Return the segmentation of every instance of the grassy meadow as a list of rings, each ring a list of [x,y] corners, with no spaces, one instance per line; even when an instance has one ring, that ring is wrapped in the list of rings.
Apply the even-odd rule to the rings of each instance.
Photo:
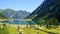
[[[19,28],[19,29],[16,27],[4,25],[2,27],[0,24],[0,34],[19,34],[19,30],[23,29],[21,30],[23,30],[23,34],[60,34],[60,26],[56,29],[50,28],[52,29],[49,29],[43,26],[41,27],[42,29],[29,28],[25,27],[26,28]]]

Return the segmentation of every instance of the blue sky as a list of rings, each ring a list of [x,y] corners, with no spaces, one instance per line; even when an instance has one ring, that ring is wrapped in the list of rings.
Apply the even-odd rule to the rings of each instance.
[[[0,9],[4,9],[9,8],[16,10],[25,10],[29,12],[31,12],[35,10],[43,1],[44,0],[0,0]]]

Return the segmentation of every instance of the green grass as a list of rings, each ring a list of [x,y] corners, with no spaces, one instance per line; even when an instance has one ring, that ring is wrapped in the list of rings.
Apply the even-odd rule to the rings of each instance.
[[[3,34],[18,34],[18,30],[15,29],[15,28],[7,26],[2,27],[4,28],[0,28],[0,33]]]
[[[39,32],[39,34],[46,34],[47,34],[47,33],[39,30],[27,28],[22,29],[24,30],[24,34],[38,34],[37,32]]]
[[[58,33],[60,34],[60,26],[56,29],[52,29],[54,28],[49,29],[44,27],[44,29],[41,29],[49,32]]]
[[[59,28],[55,29],[50,29],[43,27],[43,29],[41,30],[45,30],[43,31],[34,29],[30,28],[19,28],[23,30],[23,34],[38,34],[37,32],[39,32],[39,34],[45,34],[49,34],[47,33],[48,32],[57,33],[59,33],[60,34],[60,25]],[[4,32],[8,33],[9,32],[9,34],[18,34],[18,29],[17,29],[14,27],[7,26],[3,28],[5,28],[5,31],[4,29],[0,29],[0,33],[3,34],[5,34],[2,32]],[[44,31],[48,31],[46,32],[45,33]],[[8,32],[7,32],[7,31],[8,31]]]

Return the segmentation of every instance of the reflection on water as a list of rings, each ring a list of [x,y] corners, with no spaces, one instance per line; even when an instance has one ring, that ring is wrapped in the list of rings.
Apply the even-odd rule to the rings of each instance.
[[[26,21],[22,20],[24,21],[18,20],[10,20],[6,21],[0,21],[2,23],[14,24],[27,24],[25,25],[34,24],[32,25],[36,24],[35,21]]]

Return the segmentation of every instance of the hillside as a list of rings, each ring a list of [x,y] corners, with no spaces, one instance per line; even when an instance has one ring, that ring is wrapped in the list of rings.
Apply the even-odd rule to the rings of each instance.
[[[41,21],[44,21],[46,25],[47,26],[52,25],[56,26],[54,25],[59,25],[60,21],[60,0],[46,0],[39,6],[38,6],[36,10],[35,10],[27,17],[25,18],[29,18],[33,20],[37,21],[37,24],[41,25]]]
[[[12,18],[16,19],[23,18],[27,17],[30,13],[26,11],[20,10],[17,11],[12,9],[6,9],[2,11],[2,14],[8,17],[8,18]]]
[[[7,19],[9,17],[7,17],[0,13],[0,19]]]

